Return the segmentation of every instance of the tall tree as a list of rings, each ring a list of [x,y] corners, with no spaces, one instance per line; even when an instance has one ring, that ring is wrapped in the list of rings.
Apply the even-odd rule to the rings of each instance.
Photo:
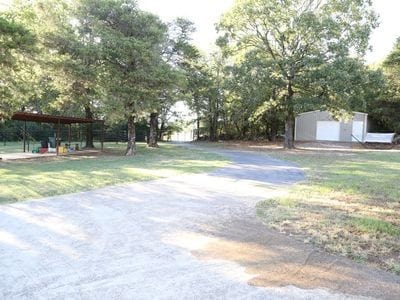
[[[387,79],[385,89],[378,101],[372,102],[372,116],[380,122],[382,126],[388,130],[400,133],[400,38],[398,38],[390,54],[385,59],[382,65]]]
[[[198,49],[193,46],[190,51],[188,51],[185,59],[182,63],[181,66],[184,71],[185,77],[186,79],[185,98],[189,108],[196,114],[196,123],[197,131],[196,129],[197,140],[201,139],[200,138],[200,123],[203,118],[205,118],[207,109],[207,101],[206,94],[208,89],[211,84],[211,80],[210,75],[205,62]]]
[[[208,71],[209,77],[208,88],[206,93],[207,103],[207,114],[209,133],[209,137],[210,141],[217,141],[219,138],[219,121],[221,113],[221,109],[224,98],[223,88],[224,80],[225,63],[224,58],[218,53],[214,53],[211,58],[209,65]]]
[[[179,99],[185,84],[183,77],[182,65],[182,61],[186,58],[188,50],[191,46],[190,43],[191,35],[194,31],[193,23],[188,20],[182,18],[178,18],[172,22],[167,24],[168,30],[167,37],[164,44],[162,52],[162,58],[165,63],[164,65],[160,65],[160,71],[158,77],[159,82],[158,87],[160,91],[159,96],[152,101],[150,111],[150,129],[148,141],[148,147],[158,147],[157,141],[160,135],[158,127],[159,127],[158,121],[161,116],[161,125],[163,125],[163,120],[165,120],[171,108]]]
[[[102,91],[103,90],[99,82],[99,78],[101,70],[101,48],[90,24],[90,17],[85,10],[78,6],[69,8],[68,14],[69,14],[68,22],[63,24],[55,31],[46,37],[47,46],[57,53],[58,59],[53,62],[53,66],[58,74],[57,79],[61,85],[62,95],[58,100],[59,107],[66,108],[68,107],[77,112],[83,112],[85,117],[89,119],[93,119],[95,109],[101,107]],[[90,123],[86,125],[86,148],[94,148],[93,135],[93,125]]]
[[[224,58],[215,53],[211,58],[207,59],[201,55],[198,49],[192,46],[188,52],[181,65],[186,78],[186,86],[185,90],[187,103],[190,109],[196,114],[197,132],[197,139],[200,139],[200,125],[201,121],[205,124],[208,130],[208,138],[213,141],[218,140],[219,119],[223,100],[224,64]]]
[[[128,143],[126,151],[127,157],[136,154],[136,142],[135,121],[145,113],[150,104],[152,99],[156,98],[159,94],[158,84],[160,79],[159,74],[166,64],[162,59],[163,45],[165,41],[167,28],[156,16],[139,10],[135,1],[127,0],[82,0],[82,9],[85,13],[98,42],[101,46],[103,63],[102,83],[107,91],[107,105],[109,116],[117,120],[126,119],[128,126]]]
[[[28,99],[27,92],[29,89],[30,75],[30,71],[33,67],[33,57],[36,52],[35,43],[36,45],[36,36],[18,21],[13,20],[11,15],[2,13],[0,16],[0,101],[0,119],[7,118],[17,109],[21,109]]]
[[[218,41],[228,55],[254,49],[258,49],[263,56],[262,59],[269,62],[274,68],[273,74],[280,82],[278,88],[286,91],[278,98],[285,114],[285,148],[293,148],[295,111],[297,103],[306,101],[306,87],[302,86],[302,82],[308,82],[315,70],[338,59],[357,54],[361,56],[366,52],[371,31],[376,25],[376,17],[372,9],[370,0],[269,0],[237,0],[233,8],[224,15],[218,27],[225,35]]]
[[[30,73],[29,88],[25,93],[25,97],[29,98],[25,109],[29,110],[50,113],[55,113],[52,107],[59,94],[58,88],[54,81],[54,70],[52,67],[53,61],[60,57],[52,52],[53,49],[48,47],[46,40],[47,36],[68,22],[66,12],[66,3],[62,0],[39,0],[27,1],[15,0],[7,13],[24,26],[36,36],[36,54],[34,58],[33,68],[29,68]]]
[[[23,1],[15,1],[12,7],[12,14],[27,26],[38,38],[38,47],[41,53],[36,60],[36,73],[35,84],[31,88],[34,94],[30,97],[28,109],[53,114],[60,114],[61,110],[65,114],[84,116],[92,119],[94,103],[98,104],[98,90],[100,90],[98,83],[99,47],[86,24],[85,16],[75,6],[75,2],[60,0],[34,0],[29,2]],[[94,148],[93,140],[92,125],[90,122],[86,129],[86,147]]]
[[[276,99],[281,91],[278,88],[280,84],[271,74],[274,70],[272,65],[269,62],[259,58],[259,54],[257,49],[246,52],[244,56],[227,68],[226,90],[228,91],[228,97],[224,104],[224,122],[228,136],[233,136],[242,139],[262,137],[274,141],[281,126],[282,112],[279,103]]]

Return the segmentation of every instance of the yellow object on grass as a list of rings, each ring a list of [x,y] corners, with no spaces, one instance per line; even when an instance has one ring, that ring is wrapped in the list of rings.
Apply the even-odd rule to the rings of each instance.
[[[58,149],[58,153],[67,153],[68,151],[69,150],[65,147],[59,146]]]

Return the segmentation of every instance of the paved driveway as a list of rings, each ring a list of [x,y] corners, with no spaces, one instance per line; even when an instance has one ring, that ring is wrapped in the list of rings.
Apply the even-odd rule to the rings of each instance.
[[[208,174],[187,175],[165,179],[104,188],[92,191],[0,206],[0,299],[295,299],[339,299],[356,296],[369,296],[389,299],[399,295],[400,277],[355,264],[346,259],[328,255],[265,227],[256,220],[254,206],[258,201],[284,194],[292,183],[303,179],[303,173],[292,165],[257,154],[235,151],[224,151],[234,162],[225,168]]]

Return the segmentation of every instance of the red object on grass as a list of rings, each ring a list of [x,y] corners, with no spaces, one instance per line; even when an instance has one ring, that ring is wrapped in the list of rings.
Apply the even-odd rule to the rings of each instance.
[[[48,152],[48,148],[40,148],[39,151],[40,154],[47,153]]]

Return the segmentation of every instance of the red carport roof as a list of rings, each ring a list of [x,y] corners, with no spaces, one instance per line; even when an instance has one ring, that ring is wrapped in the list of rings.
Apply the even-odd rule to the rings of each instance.
[[[88,123],[102,122],[104,121],[100,120],[86,118],[82,118],[62,116],[58,116],[43,114],[24,112],[18,112],[14,113],[11,119],[14,120],[27,121],[31,122],[46,123],[51,123],[58,124],[56,123],[65,124]]]

